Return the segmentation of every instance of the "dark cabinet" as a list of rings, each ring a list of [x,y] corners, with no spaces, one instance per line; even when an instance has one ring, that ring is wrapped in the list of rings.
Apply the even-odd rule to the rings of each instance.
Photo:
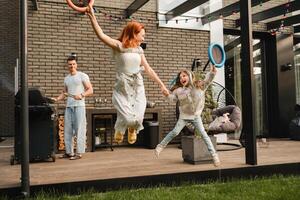
[[[92,117],[92,151],[95,151],[96,148],[105,147],[110,147],[113,152],[113,123],[113,115],[105,114],[93,114]]]

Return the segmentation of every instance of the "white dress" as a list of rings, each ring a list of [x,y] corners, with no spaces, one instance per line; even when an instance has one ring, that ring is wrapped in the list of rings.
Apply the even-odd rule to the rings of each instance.
[[[146,107],[146,99],[144,87],[143,78],[141,74],[141,55],[143,54],[143,50],[141,47],[133,48],[124,48],[120,46],[119,51],[115,50],[113,52],[113,56],[116,62],[116,82],[113,91],[112,102],[117,111],[117,120],[115,124],[115,131],[118,131],[124,134],[128,127],[132,127],[136,129],[137,133],[143,129],[143,120]]]

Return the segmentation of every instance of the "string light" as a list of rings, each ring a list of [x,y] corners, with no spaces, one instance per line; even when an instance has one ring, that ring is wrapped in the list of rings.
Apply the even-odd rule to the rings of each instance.
[[[285,11],[282,17],[283,20],[281,20],[281,24],[280,24],[279,28],[275,29],[271,29],[270,31],[273,36],[274,34],[274,30],[276,34],[276,32],[278,32],[283,33],[284,27],[284,20],[289,12],[290,2],[290,0],[288,0],[286,4],[283,5],[285,10]]]
[[[158,24],[161,22],[165,22],[167,25],[169,21],[171,22],[172,21],[176,23],[177,24],[181,21],[185,21],[185,23],[188,23],[188,21],[195,20],[195,22],[199,22],[199,18],[201,18],[202,17],[190,16],[185,18],[184,16],[181,16],[181,19],[175,19],[169,20],[161,19],[162,20],[156,19],[138,18],[138,20],[142,21],[146,21]],[[121,17],[110,15],[109,14],[100,10],[95,10],[96,13],[101,13],[107,18],[111,20],[118,21],[123,21],[136,19],[134,17],[130,16],[126,18],[122,16]],[[240,11],[236,10],[232,10],[234,11],[219,13],[219,19],[224,19],[224,15],[226,17],[231,15],[235,15]],[[276,35],[277,32],[283,30],[284,28],[284,20],[282,20],[281,23],[280,27],[276,29],[272,29],[268,31],[272,34],[270,35]],[[284,9],[286,9],[286,12],[284,13],[282,18],[285,18],[287,13],[289,12],[290,4],[290,0],[288,0],[288,2],[284,5]],[[218,19],[218,17],[214,15],[213,16],[209,14],[207,17],[208,24],[209,23],[213,21]],[[263,5],[263,1],[260,1],[260,6],[262,6]],[[165,13],[157,13],[160,15],[165,15]]]
[[[168,20],[163,19],[159,20],[155,19],[149,19],[139,18],[139,20],[144,20],[150,22],[156,23],[163,22],[167,23],[173,21],[177,24],[181,21],[185,21],[185,23],[187,23],[192,20],[194,20],[198,23],[200,21],[199,18],[201,17],[199,17],[190,16],[186,18],[182,17],[182,19],[178,19]],[[101,10],[95,10],[95,13],[99,13],[104,15],[105,18],[110,20],[117,21],[123,21],[136,19],[132,16],[128,16],[127,18],[122,16],[117,16],[111,15],[108,13]],[[208,21],[210,24],[212,17],[212,16],[208,16]],[[221,13],[219,17],[219,18],[223,19],[223,14]],[[165,14],[163,13],[157,13],[163,15]],[[232,13],[235,14],[236,12]],[[227,13],[226,16],[228,16]]]

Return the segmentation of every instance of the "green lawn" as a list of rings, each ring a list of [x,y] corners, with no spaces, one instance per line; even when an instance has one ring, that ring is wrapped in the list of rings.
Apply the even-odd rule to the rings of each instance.
[[[230,200],[234,199],[243,200],[268,200],[272,199],[281,200],[300,200],[300,176],[283,176],[279,175],[266,178],[259,178],[239,180],[235,180],[224,182],[214,182],[203,184],[184,183],[180,186],[168,187],[163,186],[151,188],[133,189],[125,189],[103,193],[99,193],[91,191],[85,192],[79,195],[69,196],[71,195],[55,195],[54,193],[50,194],[41,193],[33,199],[96,199],[119,200],[132,200],[137,199],[145,200],[149,199],[166,200],[191,200],[195,199],[224,200]]]

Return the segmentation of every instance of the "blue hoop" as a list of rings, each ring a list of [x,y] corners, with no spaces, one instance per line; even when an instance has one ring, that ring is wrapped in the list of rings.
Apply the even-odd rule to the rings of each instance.
[[[220,45],[216,43],[211,43],[208,49],[208,55],[210,62],[218,68],[224,67],[223,66],[226,60],[226,55],[223,47]],[[212,49],[216,47],[219,48],[220,52],[221,50],[222,55],[222,59],[220,63],[216,63],[215,59],[213,57]]]

